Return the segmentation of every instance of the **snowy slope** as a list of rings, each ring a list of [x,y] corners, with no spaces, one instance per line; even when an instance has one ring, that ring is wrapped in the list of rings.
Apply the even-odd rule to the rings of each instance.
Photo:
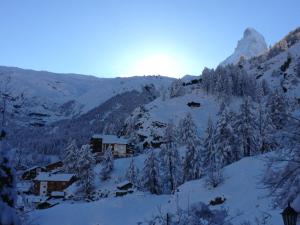
[[[156,88],[161,90],[169,85],[172,80],[172,78],[157,76],[150,76],[123,78],[99,78],[91,76],[72,74],[60,74],[41,71],[25,70],[17,68],[7,67],[0,67],[0,82],[9,76],[11,79],[9,86],[13,96],[20,96],[23,92],[25,99],[23,106],[23,115],[33,114],[37,115],[42,114],[44,120],[49,121],[53,121],[65,118],[70,118],[74,116],[82,114],[90,110],[99,105],[108,99],[118,94],[133,90],[140,91],[143,86],[153,84]]]
[[[191,113],[192,116],[197,126],[199,134],[201,137],[206,128],[208,119],[210,118],[214,121],[219,110],[219,102],[216,97],[212,95],[208,95],[200,89],[196,89],[191,92],[179,97],[172,98],[168,98],[164,100],[162,98],[158,98],[149,104],[145,105],[145,112],[141,113],[139,109],[135,110],[132,114],[127,120],[127,127],[131,121],[135,121],[135,128],[137,132],[140,136],[146,137],[143,141],[143,143],[159,143],[164,131],[166,123],[172,120],[176,126],[180,120],[185,117],[187,113]],[[234,111],[238,108],[240,101],[241,100],[237,98],[232,101],[232,104],[228,107]],[[191,108],[187,104],[193,101],[201,104],[200,107]]]
[[[238,62],[242,56],[246,59],[248,59],[252,57],[260,55],[265,52],[268,48],[264,38],[259,32],[252,28],[247,28],[244,32],[243,37],[242,39],[238,41],[237,47],[235,49],[234,53],[227,58],[222,62],[221,61],[220,65],[224,66],[228,64],[234,64],[238,63]]]
[[[178,204],[182,209],[187,209],[188,205],[200,201],[206,203],[218,196],[223,196],[227,199],[224,204],[220,206],[212,206],[212,208],[218,208],[223,207],[229,209],[229,214],[232,219],[233,224],[240,224],[240,222],[248,220],[254,222],[256,218],[260,219],[266,216],[268,224],[277,225],[282,225],[280,209],[272,210],[272,200],[266,196],[268,191],[262,188],[260,179],[264,166],[263,156],[257,156],[243,159],[233,164],[226,167],[224,173],[226,179],[219,187],[210,190],[205,187],[203,179],[188,182],[179,187],[179,191],[174,195],[151,195],[147,193],[143,194],[139,192],[122,197],[111,197],[88,203],[76,203],[64,202],[59,205],[49,209],[30,212],[30,219],[35,222],[42,225],[48,225],[57,224],[66,225],[70,224],[75,225],[134,225],[138,222],[143,222],[158,213],[160,208],[162,212],[174,212]],[[122,177],[129,163],[128,159],[120,159],[115,162],[116,169],[113,174],[114,177]],[[141,169],[144,157],[139,156],[136,161]],[[111,182],[100,186],[102,188],[111,188]]]

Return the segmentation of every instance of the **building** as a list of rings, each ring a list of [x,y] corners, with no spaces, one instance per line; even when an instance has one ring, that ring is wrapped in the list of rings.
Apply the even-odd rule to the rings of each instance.
[[[32,167],[24,171],[22,175],[22,179],[25,180],[31,180],[35,178],[40,172],[45,172],[46,170],[46,168],[44,167],[38,166],[34,166],[36,167]]]
[[[53,162],[45,166],[46,171],[49,171],[47,172],[60,169],[63,167],[63,162],[61,161],[55,161],[57,162]]]
[[[68,187],[76,180],[74,174],[54,174],[41,172],[34,180],[34,193],[37,195],[46,196],[51,196],[52,192],[62,192]]]
[[[111,148],[114,156],[117,157],[125,157],[133,155],[133,151],[130,147],[127,139],[113,135],[99,135],[95,134],[97,135],[93,135],[90,141],[90,143],[92,147],[94,153],[103,154],[107,149]]]

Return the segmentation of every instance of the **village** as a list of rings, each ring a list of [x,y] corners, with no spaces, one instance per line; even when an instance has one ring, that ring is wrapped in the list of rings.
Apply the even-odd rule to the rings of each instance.
[[[134,192],[134,185],[127,180],[123,180],[115,184],[115,186],[111,191],[105,190],[104,192],[100,190],[95,191],[89,198],[78,198],[74,192],[76,188],[76,182],[80,179],[73,173],[69,173],[65,171],[63,162],[62,160],[58,160],[43,166],[35,166],[22,171],[19,174],[19,182],[17,183],[18,199],[18,206],[21,211],[29,208],[44,209],[49,208],[58,204],[62,201],[68,201],[66,200],[76,201],[80,200],[91,201],[101,198],[111,196],[119,197]],[[106,151],[111,150],[114,158],[121,158],[132,157],[134,154],[134,150],[127,139],[113,135],[103,135],[95,134],[90,139],[90,144],[95,162],[100,164]]]

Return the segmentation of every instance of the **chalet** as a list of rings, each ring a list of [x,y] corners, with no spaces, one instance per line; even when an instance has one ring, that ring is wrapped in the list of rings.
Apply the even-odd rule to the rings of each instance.
[[[58,161],[51,163],[45,166],[47,172],[49,172],[55,170],[61,169],[63,166],[63,162],[61,161]]]
[[[45,172],[46,170],[46,168],[44,167],[39,166],[35,166],[35,167],[30,168],[24,171],[22,175],[22,179],[25,180],[31,180],[35,178],[40,172]]]
[[[130,147],[127,139],[113,135],[93,135],[90,141],[90,143],[92,147],[94,153],[103,154],[107,149],[111,148],[115,157],[125,157],[129,156],[133,154],[133,150]]]
[[[62,192],[68,187],[75,181],[75,175],[73,174],[59,174],[43,173],[39,173],[39,174],[34,180],[34,192],[36,195],[47,196],[51,196],[53,191],[55,195],[55,193]]]
[[[133,184],[131,182],[127,181],[123,182],[118,185],[117,184],[117,189],[118,189],[115,194],[116,197],[120,197],[134,192],[135,191],[131,188],[133,188]]]
[[[187,103],[188,106],[192,108],[200,107],[202,105],[200,103],[196,102],[192,102],[194,101]]]
[[[133,184],[132,183],[128,181],[125,181],[117,185],[117,189],[125,191],[123,190],[127,190],[133,188]]]

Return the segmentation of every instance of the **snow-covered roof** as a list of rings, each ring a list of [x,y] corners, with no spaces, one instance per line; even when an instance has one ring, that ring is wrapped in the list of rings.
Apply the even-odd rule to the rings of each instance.
[[[116,186],[119,188],[120,187],[126,186],[124,185],[133,184],[129,181],[124,181],[120,183]]]
[[[33,180],[40,181],[69,181],[71,180],[73,176],[76,176],[73,174],[68,174],[64,173],[60,174],[42,173],[38,173],[40,174]]]
[[[25,172],[27,172],[35,169],[40,168],[44,169],[44,167],[40,166],[36,166],[29,168],[24,171]]]
[[[97,139],[102,139],[102,143],[107,144],[128,144],[128,140],[122,137],[119,137],[115,135],[103,135],[95,134],[91,137]]]
[[[64,197],[65,196],[65,192],[61,191],[52,191],[51,194],[51,196],[56,197]]]

